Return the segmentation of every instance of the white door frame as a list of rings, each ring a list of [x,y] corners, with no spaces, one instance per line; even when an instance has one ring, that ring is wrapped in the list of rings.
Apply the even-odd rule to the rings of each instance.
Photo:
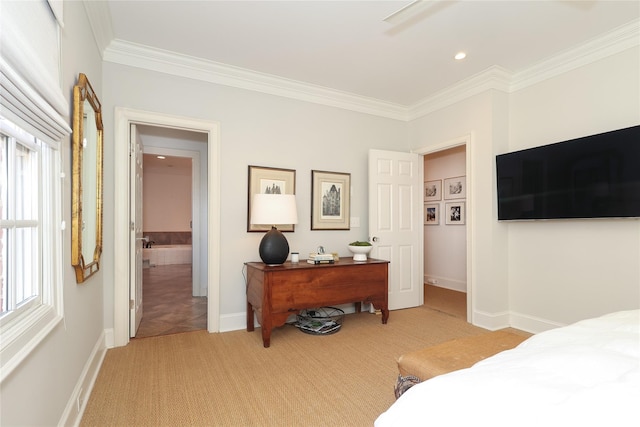
[[[130,263],[129,250],[122,250],[129,247],[130,220],[129,205],[129,125],[133,123],[161,127],[175,128],[190,131],[204,132],[208,134],[208,275],[207,279],[208,297],[208,315],[207,328],[209,332],[218,332],[220,325],[219,295],[220,291],[220,213],[220,158],[219,123],[119,107],[115,107],[114,148],[115,152],[114,167],[114,246],[114,302],[113,346],[125,346],[129,341],[129,308],[130,304],[129,289],[129,277]],[[127,191],[117,191],[120,189],[127,189]]]
[[[441,151],[460,146],[465,146],[466,156],[465,164],[467,180],[466,207],[466,247],[467,261],[466,265],[467,281],[467,293],[466,297],[467,307],[467,322],[474,324],[473,317],[474,310],[473,295],[473,274],[474,256],[472,236],[472,231],[475,215],[473,200],[475,192],[475,188],[472,176],[472,166],[473,134],[469,133],[460,137],[434,145],[427,146],[412,150],[412,152],[423,155],[430,154]]]

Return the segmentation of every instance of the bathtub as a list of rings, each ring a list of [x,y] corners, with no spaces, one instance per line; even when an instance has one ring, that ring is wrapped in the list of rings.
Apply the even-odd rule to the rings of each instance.
[[[143,260],[144,264],[155,265],[182,264],[192,264],[192,245],[154,245],[150,248],[143,248]]]

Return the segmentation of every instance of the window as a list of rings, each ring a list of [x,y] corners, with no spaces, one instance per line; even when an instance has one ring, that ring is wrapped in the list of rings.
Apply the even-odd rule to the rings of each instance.
[[[30,135],[0,116],[0,335],[0,358],[2,362],[2,379],[6,376],[13,368],[61,318],[61,268],[59,152],[55,147]]]
[[[38,268],[40,264],[39,255],[39,219],[40,215],[38,211],[39,151],[38,142],[32,137],[27,140],[20,141],[6,135],[2,135],[0,150],[0,169],[2,173],[0,180],[0,242],[1,246],[0,259],[0,303],[0,317],[4,319],[17,314],[31,305],[39,303],[42,294],[39,284],[40,273]]]
[[[62,260],[62,226],[61,158],[59,147],[71,132],[68,122],[69,103],[61,88],[61,32],[55,16],[62,17],[61,0],[51,0],[52,8],[47,1],[5,2],[1,0],[3,6],[0,15],[0,43],[2,50],[0,57],[0,199],[0,383],[8,376],[56,326],[62,318],[63,265]]]

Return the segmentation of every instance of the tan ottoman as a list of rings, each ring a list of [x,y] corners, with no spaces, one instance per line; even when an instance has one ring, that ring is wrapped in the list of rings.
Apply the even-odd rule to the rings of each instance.
[[[495,331],[484,334],[456,339],[402,355],[397,361],[400,374],[396,388],[396,398],[412,385],[419,382],[427,380],[435,376],[461,369],[467,368],[484,359],[505,350],[515,347],[528,337],[505,331]]]

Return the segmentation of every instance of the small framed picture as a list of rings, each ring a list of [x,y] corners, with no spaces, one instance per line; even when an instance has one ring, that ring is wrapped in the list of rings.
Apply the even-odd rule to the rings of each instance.
[[[437,201],[441,200],[441,196],[442,180],[434,180],[425,182],[424,183],[424,201],[427,202],[433,201]]]
[[[424,225],[439,225],[440,211],[440,203],[424,203]]]
[[[350,174],[346,173],[312,170],[312,193],[311,230],[350,230]]]
[[[466,198],[466,176],[456,177],[448,178],[444,180],[444,186],[443,191],[445,200],[454,199],[461,199]]]
[[[248,201],[247,224],[247,232],[262,232],[269,231],[272,226],[250,224],[252,208],[252,202],[254,194],[295,194],[295,170],[267,167],[248,165]],[[295,231],[295,226],[292,224],[288,225],[282,225],[278,226],[278,230],[285,232],[291,232]]]
[[[444,211],[445,223],[447,225],[464,225],[466,212],[465,211],[465,202],[449,202],[445,204],[445,213]]]

